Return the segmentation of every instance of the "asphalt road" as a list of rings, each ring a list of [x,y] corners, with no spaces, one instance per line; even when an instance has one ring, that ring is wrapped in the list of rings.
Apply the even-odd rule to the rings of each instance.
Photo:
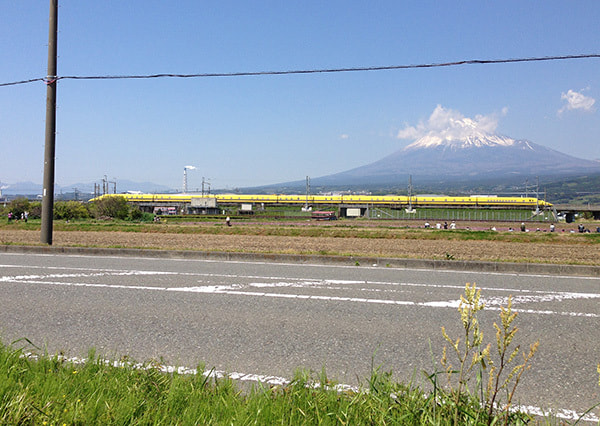
[[[397,380],[423,383],[423,371],[434,372],[445,344],[440,327],[445,326],[451,336],[460,337],[460,319],[456,308],[466,282],[477,282],[487,307],[480,317],[487,342],[495,343],[492,323],[498,320],[498,309],[512,295],[514,309],[519,312],[517,342],[525,347],[537,340],[541,343],[530,370],[524,374],[518,393],[518,402],[525,406],[583,411],[600,401],[597,366],[600,361],[600,278],[400,269],[383,267],[314,265],[96,256],[20,254],[0,254],[0,333],[5,344],[23,336],[52,353],[61,351],[68,355],[85,357],[90,348],[112,359],[126,354],[136,360],[162,359],[168,364],[195,367],[203,362],[207,367],[229,372],[291,377],[299,367],[320,373],[324,368],[330,378],[346,384],[364,384],[373,364],[385,371],[392,370]]]

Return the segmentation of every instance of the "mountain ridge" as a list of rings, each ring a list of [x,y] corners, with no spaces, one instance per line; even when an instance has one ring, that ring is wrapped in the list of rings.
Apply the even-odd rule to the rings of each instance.
[[[484,132],[461,122],[461,130],[468,129],[457,136],[456,130],[431,132],[408,145],[372,163],[344,171],[311,179],[311,187],[316,191],[339,190],[364,190],[405,187],[409,177],[426,186],[443,188],[460,183],[461,188],[470,184],[477,186],[484,181],[493,186],[493,181],[504,187],[540,178],[548,182],[585,175],[600,175],[600,161],[580,159],[532,142]],[[255,187],[239,188],[240,192],[293,192],[304,191],[306,180],[299,180]],[[137,190],[145,192],[174,192],[172,188],[148,182],[139,183],[120,179],[117,185],[118,192]],[[30,183],[3,186],[4,195],[40,194],[43,186]],[[83,193],[93,193],[93,183],[85,184],[79,183],[66,186],[56,186],[56,191],[72,192],[74,188]]]
[[[374,182],[380,182],[386,179],[401,180],[410,175],[427,180],[436,179],[447,179],[521,175],[525,176],[548,175],[573,175],[600,172],[600,161],[580,159],[526,140],[517,140],[503,136],[493,135],[484,137],[472,136],[458,139],[427,136],[416,141],[406,147],[372,163],[338,173],[317,178],[316,182],[331,184],[346,179],[354,181],[362,179]]]
[[[134,191],[138,191],[151,193],[170,192],[174,192],[174,190],[168,186],[157,184],[150,182],[137,182],[124,179],[117,181],[117,192]],[[1,191],[3,195],[34,195],[41,194],[43,190],[43,185],[28,181],[23,182],[7,183],[3,182]],[[78,193],[94,194],[94,182],[84,183],[80,182],[69,185],[55,185],[55,193],[73,193],[76,189]],[[114,190],[111,184],[109,190]]]

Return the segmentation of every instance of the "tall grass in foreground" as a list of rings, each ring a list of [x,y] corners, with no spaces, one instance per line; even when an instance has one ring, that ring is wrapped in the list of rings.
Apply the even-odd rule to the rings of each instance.
[[[459,309],[464,335],[454,341],[443,328],[443,334],[452,348],[450,352],[444,349],[442,363],[444,370],[428,375],[434,390],[427,393],[413,383],[405,384],[392,381],[392,374],[373,367],[371,376],[361,388],[339,391],[323,372],[317,376],[299,371],[290,383],[280,386],[255,385],[250,389],[242,389],[232,380],[204,374],[204,366],[199,366],[196,374],[162,373],[157,364],[109,363],[90,352],[85,363],[75,363],[57,355],[32,356],[27,353],[33,346],[28,340],[21,340],[9,345],[0,342],[0,424],[70,425],[75,424],[346,424],[458,425],[523,424],[532,420],[527,414],[510,410],[512,396],[522,374],[526,371],[535,352],[536,344],[524,355],[522,364],[511,366],[520,350],[512,347],[512,339],[517,330],[513,325],[515,317],[510,305],[500,313],[501,324],[496,326],[496,358],[491,356],[491,345],[483,347],[483,337],[477,321],[477,312],[484,308],[475,285],[467,285]],[[449,382],[444,386],[439,385],[438,376],[446,376]],[[449,357],[453,352],[458,363],[454,368]],[[504,401],[498,401],[499,395],[509,395]],[[470,385],[474,376],[476,385]],[[489,377],[484,379],[486,370]]]
[[[0,423],[52,425],[73,424],[347,424],[489,424],[499,419],[485,409],[476,398],[464,393],[457,403],[434,393],[425,394],[418,387],[392,382],[390,374],[374,371],[364,390],[338,392],[322,374],[316,385],[309,374],[300,372],[289,385],[274,387],[255,386],[250,390],[242,391],[230,379],[212,379],[202,374],[190,375],[166,374],[151,366],[140,368],[127,363],[122,366],[109,365],[91,353],[85,364],[73,364],[58,356],[42,355],[35,360],[25,355],[22,349],[0,344]],[[529,418],[523,414],[512,414],[509,423],[524,423]]]

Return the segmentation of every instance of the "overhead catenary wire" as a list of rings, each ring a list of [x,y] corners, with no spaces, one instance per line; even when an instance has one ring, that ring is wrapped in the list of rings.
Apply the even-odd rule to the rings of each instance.
[[[475,59],[436,63],[358,67],[293,70],[267,71],[259,71],[216,73],[179,74],[167,73],[140,75],[99,75],[93,76],[71,75],[37,78],[5,83],[0,83],[0,87],[27,84],[40,81],[45,82],[63,80],[102,80],[135,79],[178,78],[205,78],[228,77],[263,76],[292,75],[327,73],[360,72],[414,69],[449,67],[457,66],[470,65],[507,64],[513,63],[534,62],[583,59],[600,58],[600,54],[579,54],[577,55],[570,55],[501,59],[493,59],[487,60]]]

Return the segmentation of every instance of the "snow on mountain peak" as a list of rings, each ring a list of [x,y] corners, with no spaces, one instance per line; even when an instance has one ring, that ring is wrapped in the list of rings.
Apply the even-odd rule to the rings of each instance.
[[[404,152],[418,149],[440,147],[440,146],[452,149],[457,149],[487,147],[496,147],[501,146],[506,147],[514,145],[516,141],[508,137],[487,133],[476,129],[476,126],[469,123],[470,119],[464,119],[460,124],[465,131],[460,133],[456,131],[458,127],[459,123],[455,123],[451,131],[444,131],[430,132],[404,148]]]
[[[505,147],[512,146],[517,142],[513,139],[495,134],[498,123],[499,115],[495,113],[488,115],[477,115],[473,118],[467,117],[457,111],[438,105],[426,122],[421,121],[417,126],[407,126],[398,132],[398,139],[412,139],[416,141],[404,148],[405,152],[416,149],[438,147],[442,146],[446,149],[458,149],[480,147]],[[502,109],[502,115],[506,114],[506,109]]]

